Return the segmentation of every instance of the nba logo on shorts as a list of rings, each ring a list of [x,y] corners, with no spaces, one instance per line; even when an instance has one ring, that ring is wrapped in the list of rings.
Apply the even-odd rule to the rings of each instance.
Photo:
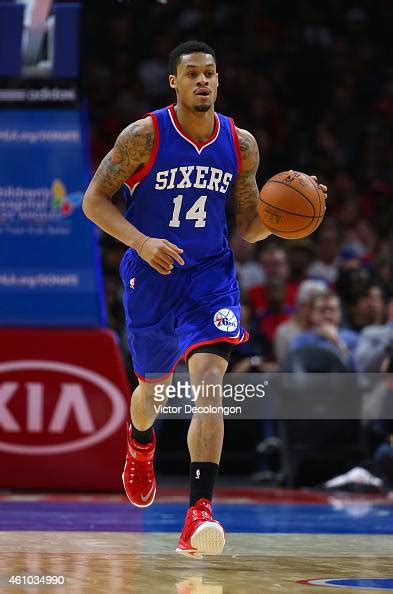
[[[229,309],[219,309],[214,316],[214,323],[216,327],[220,330],[224,332],[231,332],[235,331],[238,325],[237,319],[233,311]]]
[[[134,289],[135,287],[136,282],[136,278],[134,277],[130,279],[130,288]]]

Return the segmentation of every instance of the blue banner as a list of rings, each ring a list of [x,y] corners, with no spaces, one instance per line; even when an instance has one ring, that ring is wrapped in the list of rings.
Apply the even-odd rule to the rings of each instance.
[[[81,112],[75,109],[44,109],[40,110],[0,110],[0,326],[64,326],[95,327],[105,325],[101,276],[97,252],[96,229],[86,218],[81,209],[82,196],[89,180],[89,167],[86,146],[87,135],[83,129]]]

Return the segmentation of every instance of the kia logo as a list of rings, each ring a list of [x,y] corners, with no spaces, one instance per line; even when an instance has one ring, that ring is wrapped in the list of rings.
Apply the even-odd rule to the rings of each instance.
[[[59,435],[65,431],[67,421],[72,413],[80,432],[88,435],[63,443],[41,445],[9,443],[0,440],[0,451],[19,454],[31,455],[54,454],[66,453],[90,447],[106,439],[114,433],[124,421],[126,414],[126,405],[124,396],[118,387],[108,379],[93,371],[79,366],[56,361],[36,360],[23,360],[0,363],[0,374],[18,371],[43,371],[61,373],[62,379],[56,404],[49,421],[48,432]],[[44,407],[45,390],[44,383],[35,381],[27,382],[11,381],[0,382],[0,427],[10,433],[15,434],[22,431],[17,420],[8,407],[14,395],[22,387],[26,394],[26,431],[34,434],[43,431]],[[76,380],[82,380],[93,385],[105,394],[111,405],[111,411],[108,420],[97,431],[93,422],[87,397],[82,384]]]

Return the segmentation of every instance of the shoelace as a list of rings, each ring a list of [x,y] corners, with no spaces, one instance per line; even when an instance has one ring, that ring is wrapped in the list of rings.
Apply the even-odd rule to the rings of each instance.
[[[187,541],[189,537],[193,530],[193,523],[196,521],[212,521],[212,516],[208,511],[192,508],[190,522],[186,522],[187,528],[186,532],[183,534],[183,538]]]
[[[199,520],[211,520],[212,517],[211,514],[205,511],[193,509],[192,512],[192,521]]]
[[[150,483],[152,483],[154,479],[154,472],[153,463],[152,461],[148,461],[147,463],[146,474],[146,480]]]
[[[131,463],[129,475],[129,481],[137,484],[146,483],[152,484],[154,480],[154,470],[152,461],[143,462],[142,464],[144,465],[143,474],[138,471],[138,461],[133,458],[134,457],[129,456],[128,458]]]
[[[191,515],[190,522],[186,522],[186,527],[187,525],[186,531],[182,535],[182,539],[183,537],[185,541],[189,539],[193,531],[193,526],[194,522],[208,521],[212,521],[212,516],[207,512],[203,511],[199,509],[193,509]]]

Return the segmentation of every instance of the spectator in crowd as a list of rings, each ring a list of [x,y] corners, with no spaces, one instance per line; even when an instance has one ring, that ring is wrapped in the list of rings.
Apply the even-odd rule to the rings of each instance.
[[[289,350],[300,348],[304,346],[318,346],[332,350],[340,356],[344,362],[353,366],[352,353],[355,349],[358,337],[355,332],[345,329],[340,328],[342,316],[340,298],[334,292],[329,292],[325,294],[316,295],[312,300],[311,307],[311,318],[312,324],[311,328],[296,336],[289,344]]]
[[[314,259],[315,246],[313,241],[307,237],[303,239],[293,240],[287,242],[287,253],[289,273],[289,282],[299,286],[300,283],[307,278],[309,268]]]
[[[352,328],[357,331],[368,324],[368,307],[367,292],[370,282],[370,270],[362,266],[360,259],[350,251],[343,250],[340,255],[340,263],[337,280],[335,284],[335,290],[341,299],[343,312],[343,324],[345,327]]]
[[[369,304],[368,290],[367,289],[355,295],[351,302],[348,302],[346,307],[344,321],[344,326],[347,328],[356,332],[360,332],[365,327],[370,324],[371,318]]]
[[[285,300],[286,294],[286,286],[284,280],[280,278],[269,277],[264,285],[265,295],[265,305],[259,307],[256,316],[257,324],[257,328],[262,338],[262,355],[266,360],[271,361],[275,360],[273,345],[274,335],[278,326],[283,322],[289,319],[293,313],[294,308],[288,305]]]
[[[260,256],[260,260],[264,277],[264,283],[250,288],[248,294],[251,306],[254,314],[259,315],[262,311],[268,307],[267,285],[271,279],[282,281],[284,292],[284,303],[289,308],[294,306],[297,291],[299,283],[295,282],[289,281],[289,267],[287,253],[285,249],[278,244],[267,242],[267,247],[263,246]]]
[[[390,299],[387,308],[387,320],[385,324],[373,324],[365,327],[360,334],[357,346],[354,355],[357,369],[361,372],[374,373],[379,373],[381,369],[382,364],[386,357],[389,348],[393,348],[393,299]]]
[[[370,286],[356,295],[353,301],[348,303],[344,326],[355,331],[355,332],[359,332],[368,325],[376,325],[381,324],[384,320],[384,298],[382,290],[378,285],[371,285]]]
[[[284,361],[288,351],[289,345],[294,338],[310,328],[312,324],[312,304],[313,298],[317,295],[323,294],[327,292],[327,287],[326,283],[320,280],[313,280],[309,279],[304,281],[300,284],[296,299],[296,307],[294,315],[288,320],[278,325],[274,335],[274,351],[275,357],[279,365]]]
[[[311,263],[308,269],[308,274],[309,278],[320,279],[326,282],[329,286],[333,287],[338,275],[338,254],[340,246],[339,241],[339,237],[336,225],[328,224],[324,223],[319,233],[316,246],[317,253],[317,257],[315,261]]]
[[[245,291],[252,287],[259,286],[264,283],[264,275],[262,267],[255,261],[255,245],[248,242],[243,239],[237,229],[233,233],[230,240],[230,246],[234,253],[236,262],[236,268],[239,284],[242,290]]]
[[[384,323],[385,319],[385,307],[384,294],[381,286],[377,285],[371,285],[368,290],[369,308],[370,315],[371,321],[370,323],[374,325],[379,325]]]

